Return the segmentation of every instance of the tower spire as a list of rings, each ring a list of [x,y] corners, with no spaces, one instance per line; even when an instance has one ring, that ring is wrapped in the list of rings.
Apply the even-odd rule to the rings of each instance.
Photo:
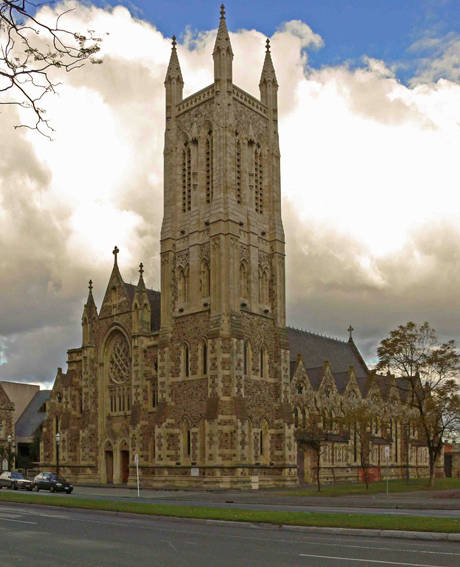
[[[277,104],[277,95],[278,85],[275,71],[271,56],[270,45],[270,41],[267,37],[266,44],[266,50],[264,63],[259,84],[261,99],[262,103],[272,108],[276,108]]]
[[[225,17],[225,7],[222,3],[220,13],[220,21],[213,52],[214,66],[214,78],[219,91],[227,87],[227,90],[231,89],[232,81],[232,67],[233,53]]]

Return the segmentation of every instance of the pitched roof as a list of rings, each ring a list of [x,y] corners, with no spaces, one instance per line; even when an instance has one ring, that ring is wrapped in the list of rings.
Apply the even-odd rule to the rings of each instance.
[[[296,359],[297,353],[301,354],[304,364],[307,369],[322,367],[325,361],[329,361],[333,371],[339,373],[344,372],[348,372],[350,366],[353,366],[357,377],[367,377],[368,370],[358,350],[353,342],[334,339],[309,332],[288,327],[287,328],[291,359]]]
[[[310,368],[306,369],[307,374],[313,389],[317,390],[320,385],[322,380],[324,376],[324,365],[321,366],[313,368]]]
[[[32,437],[38,428],[46,418],[46,412],[40,410],[44,410],[43,405],[49,398],[51,394],[51,390],[40,390],[35,395],[24,410],[15,425],[15,433],[16,439],[22,437]]]
[[[1,382],[0,384],[0,408],[4,410],[7,410],[14,411],[15,407],[13,402],[10,399],[3,388]]]

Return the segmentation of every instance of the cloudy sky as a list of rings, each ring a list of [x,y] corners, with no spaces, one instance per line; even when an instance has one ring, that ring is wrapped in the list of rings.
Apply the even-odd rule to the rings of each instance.
[[[460,339],[458,295],[460,288],[460,33],[460,0],[416,0],[371,2],[367,0],[277,1],[227,2],[227,20],[234,49],[234,82],[257,96],[266,35],[271,38],[273,58],[279,80],[283,213],[287,242],[288,320],[289,324],[345,339],[348,324],[355,326],[355,339],[369,362],[374,360],[377,343],[394,327],[409,320],[430,321],[442,337]],[[68,2],[53,8],[59,12],[72,5],[75,9],[65,16],[66,27],[76,30],[94,29],[103,36],[103,65],[90,65],[62,77],[58,93],[43,102],[55,130],[53,143],[35,133],[13,128],[28,117],[13,106],[0,107],[0,378],[51,384],[58,366],[65,366],[65,349],[80,346],[80,319],[90,277],[94,281],[96,301],[100,302],[110,273],[115,243],[120,249],[119,264],[126,281],[136,282],[138,262],[144,261],[147,284],[159,289],[159,233],[162,210],[162,167],[164,94],[163,81],[170,53],[170,35],[177,34],[186,96],[212,82],[212,48],[218,22],[219,2],[200,1]]]

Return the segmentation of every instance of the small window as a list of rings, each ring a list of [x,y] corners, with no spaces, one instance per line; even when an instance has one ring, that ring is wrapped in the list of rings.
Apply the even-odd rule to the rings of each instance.
[[[190,457],[191,455],[191,431],[189,430],[187,430],[187,456]]]
[[[185,345],[184,350],[184,364],[185,376],[188,377],[189,377],[190,373],[189,356],[189,349],[188,345]]]
[[[202,348],[202,357],[203,375],[207,376],[208,371],[208,359],[207,361],[208,356],[207,349],[207,345],[206,341],[203,341]]]

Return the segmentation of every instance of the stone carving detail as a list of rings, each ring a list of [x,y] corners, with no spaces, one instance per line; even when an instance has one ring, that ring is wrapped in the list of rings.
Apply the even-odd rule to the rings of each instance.
[[[208,241],[200,246],[200,259],[203,260],[207,260],[209,263],[210,255],[210,246]]]
[[[184,268],[188,265],[189,261],[189,251],[188,249],[177,253],[176,256],[176,267],[180,267]]]
[[[240,245],[240,260],[244,260],[249,261],[249,247],[245,245]]]
[[[270,258],[268,254],[264,252],[260,251],[259,252],[259,266],[264,269],[270,267]]]

